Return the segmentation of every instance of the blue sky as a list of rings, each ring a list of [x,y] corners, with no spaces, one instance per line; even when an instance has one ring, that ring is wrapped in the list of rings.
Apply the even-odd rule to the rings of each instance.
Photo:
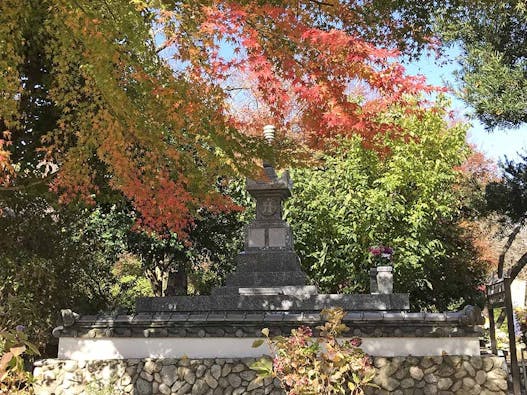
[[[470,119],[470,114],[471,110],[460,100],[451,95],[453,108],[461,115],[464,115],[467,120],[472,126],[469,133],[468,141],[473,144],[488,157],[496,161],[503,159],[505,155],[510,159],[518,159],[517,151],[527,151],[527,125],[524,125],[517,129],[504,129],[497,128],[491,132],[486,131],[481,123],[475,119]],[[420,60],[405,64],[408,74],[422,74],[426,76],[429,83],[433,85],[456,85],[454,73],[458,66],[453,62],[443,65],[438,65],[433,56],[424,55]],[[452,57],[456,55],[452,50],[449,55]]]

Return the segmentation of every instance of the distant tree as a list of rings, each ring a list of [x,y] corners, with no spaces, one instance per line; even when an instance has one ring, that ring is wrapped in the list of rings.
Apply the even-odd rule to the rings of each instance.
[[[517,237],[525,226],[527,217],[527,155],[520,155],[520,161],[507,160],[500,165],[504,176],[499,180],[491,183],[487,186],[486,195],[487,208],[488,212],[498,215],[504,228],[510,229],[507,239],[500,253],[498,263],[498,277],[502,277],[504,273],[505,258]],[[512,278],[516,277],[527,263],[527,251],[515,262],[509,270]]]
[[[341,140],[333,155],[322,155],[319,167],[296,169],[291,173],[294,183],[293,197],[287,202],[286,215],[294,230],[296,247],[301,257],[303,266],[313,281],[325,291],[368,292],[369,247],[381,244],[395,248],[394,259],[396,291],[410,293],[413,308],[421,308],[443,310],[471,303],[481,303],[482,294],[478,287],[484,282],[489,263],[482,258],[474,246],[474,236],[466,222],[466,191],[458,185],[465,180],[459,169],[471,151],[465,142],[466,127],[462,125],[447,126],[444,110],[436,107],[424,116],[398,113],[390,114],[398,120],[401,130],[398,138],[386,140],[387,152],[381,153],[365,149],[360,139]]]
[[[527,121],[527,6],[524,0],[477,1],[467,6],[454,18],[445,17],[440,25],[444,39],[460,45],[462,52],[460,59],[461,70],[459,74],[461,85],[461,95],[475,111],[475,115],[490,129],[497,127],[515,127]]]
[[[191,230],[187,240],[181,241],[175,233],[169,232],[164,234],[142,231],[136,228],[135,213],[130,207],[114,205],[108,207],[99,207],[91,213],[83,232],[83,238],[94,240],[107,258],[115,262],[119,262],[115,270],[126,272],[130,269],[140,277],[148,278],[154,296],[186,295],[189,291],[193,293],[207,293],[213,285],[218,285],[225,274],[233,269],[234,255],[239,251],[241,244],[241,229],[244,223],[238,218],[239,214],[236,210],[228,214],[201,211]],[[118,261],[123,255],[129,259]]]

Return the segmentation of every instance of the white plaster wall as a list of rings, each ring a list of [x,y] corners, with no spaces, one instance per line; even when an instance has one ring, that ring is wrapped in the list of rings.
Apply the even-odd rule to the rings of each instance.
[[[252,344],[257,338],[115,338],[90,339],[66,337],[60,337],[59,342],[58,359],[87,360],[143,358],[180,358],[185,356],[189,358],[226,358],[259,357],[263,354],[270,354],[267,345],[252,349]],[[374,356],[430,356],[447,354],[475,356],[480,354],[478,337],[427,338],[391,337],[389,338],[363,338],[362,349],[368,354]]]

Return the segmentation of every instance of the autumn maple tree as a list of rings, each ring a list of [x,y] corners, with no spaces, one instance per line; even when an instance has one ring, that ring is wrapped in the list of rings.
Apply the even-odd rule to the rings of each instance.
[[[199,208],[221,212],[232,208],[232,203],[215,189],[219,175],[255,173],[255,158],[269,157],[271,149],[254,133],[264,122],[276,124],[279,134],[273,159],[278,166],[291,164],[303,150],[326,148],[334,136],[360,135],[366,144],[375,145],[375,136],[398,133],[397,126],[381,115],[393,106],[404,107],[409,101],[414,109],[415,95],[431,90],[420,77],[406,77],[395,48],[424,43],[427,39],[419,29],[411,30],[404,18],[397,17],[398,1],[385,8],[375,2],[321,1],[243,1],[5,0],[0,3],[0,144],[0,182],[2,190],[20,189],[44,181],[66,202],[79,199],[90,203],[107,194],[125,197],[140,215],[139,225],[159,231],[168,229],[185,238]],[[247,116],[236,97],[239,80],[249,81],[250,88],[243,93],[257,103],[259,117]]]

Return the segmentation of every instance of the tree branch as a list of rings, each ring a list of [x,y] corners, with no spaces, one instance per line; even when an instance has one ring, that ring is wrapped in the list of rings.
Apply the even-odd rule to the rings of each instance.
[[[170,41],[166,40],[159,47],[155,48],[155,53],[158,54],[169,47],[169,42]]]
[[[320,6],[326,6],[333,7],[334,5],[330,3],[322,2],[324,1],[314,0],[308,0],[312,3],[314,3]]]
[[[28,183],[28,184],[13,186],[8,187],[4,186],[0,186],[0,192],[18,191],[35,186],[42,184],[47,181],[47,180],[53,176],[53,173],[48,176],[33,182]]]
[[[498,263],[498,278],[503,278],[503,273],[505,260],[505,256],[517,236],[523,227],[525,217],[522,217],[519,222],[514,228],[510,234],[499,256]]]
[[[513,280],[516,278],[521,271],[527,264],[527,252],[522,255],[522,257],[511,267],[509,277]]]

